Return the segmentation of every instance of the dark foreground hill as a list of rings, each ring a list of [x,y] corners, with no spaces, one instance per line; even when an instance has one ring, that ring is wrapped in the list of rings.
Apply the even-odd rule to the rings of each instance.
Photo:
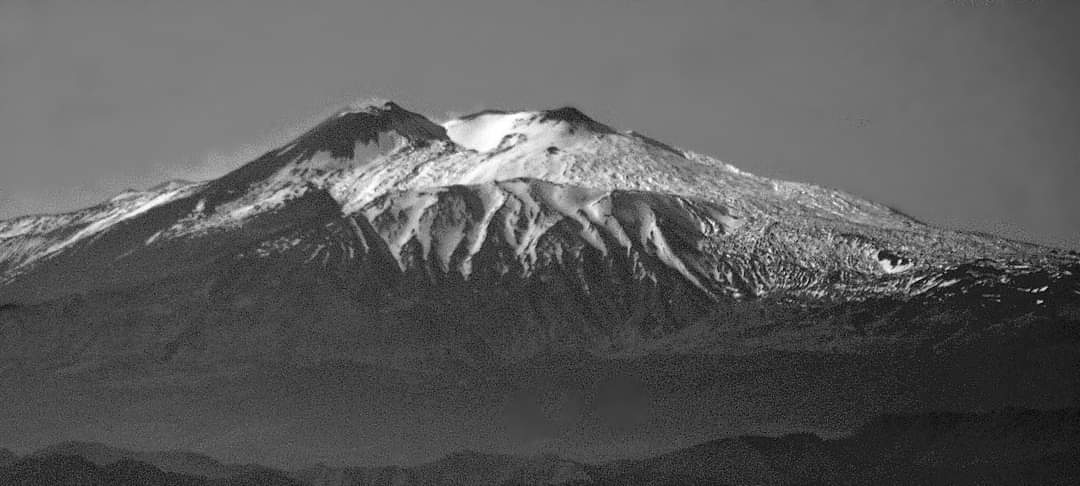
[[[0,485],[193,486],[295,485],[300,486],[469,486],[568,485],[572,486],[631,485],[994,485],[1072,485],[1080,479],[1080,409],[1044,411],[1008,409],[984,414],[938,413],[915,415],[886,415],[862,427],[852,436],[827,440],[812,434],[793,434],[777,437],[747,436],[717,440],[653,457],[594,465],[547,456],[520,457],[472,452],[457,453],[431,463],[415,466],[337,468],[321,466],[286,472],[255,466],[228,466],[207,457],[188,453],[140,453],[86,443],[66,443],[0,466]]]

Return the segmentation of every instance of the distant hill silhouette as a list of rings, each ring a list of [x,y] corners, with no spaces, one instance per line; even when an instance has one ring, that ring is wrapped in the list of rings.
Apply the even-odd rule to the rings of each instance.
[[[641,461],[624,461],[600,467],[593,480],[573,483],[578,486],[625,485],[711,485],[722,484],[755,485],[840,485],[1017,485],[1078,484],[1080,475],[1080,410],[1039,411],[1010,409],[986,414],[937,413],[914,415],[889,415],[867,425],[852,436],[834,440],[825,440],[809,434],[788,435],[779,438],[743,437],[719,440]]]
[[[147,463],[124,459],[105,465],[99,465],[80,456],[62,455],[52,455],[44,457],[29,457],[18,460],[0,468],[0,484],[7,486],[282,486],[301,486],[300,482],[289,478],[283,473],[272,471],[242,473],[228,478],[209,479],[204,477],[167,472]]]
[[[135,452],[92,443],[69,442],[50,447],[21,459],[0,449],[0,481],[1,485],[175,486],[435,486],[440,485],[483,486],[562,485],[578,486],[669,485],[675,486],[710,485],[1079,485],[1080,479],[1080,408],[1048,411],[1009,409],[988,413],[933,413],[882,416],[846,438],[824,439],[812,434],[792,434],[779,437],[746,436],[717,440],[650,458],[591,465],[550,456],[524,457],[463,451],[428,464],[411,467],[313,467],[287,473],[257,466],[226,465],[203,455],[181,452]]]

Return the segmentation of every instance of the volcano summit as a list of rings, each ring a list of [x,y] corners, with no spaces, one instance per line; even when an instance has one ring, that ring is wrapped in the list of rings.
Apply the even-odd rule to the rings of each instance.
[[[65,214],[26,216],[0,222],[0,398],[0,445],[27,450],[73,439],[139,449],[186,449],[230,460],[298,467],[320,462],[347,464],[415,464],[464,450],[524,455],[546,453],[590,461],[642,457],[739,434],[815,433],[838,437],[886,413],[967,412],[1016,407],[1054,409],[1080,406],[1080,254],[1006,239],[933,227],[879,204],[831,189],[758,177],[721,161],[606,125],[573,108],[533,111],[484,111],[438,124],[389,101],[342,110],[294,140],[213,181],[166,183],[146,191],[129,191],[91,208]]]

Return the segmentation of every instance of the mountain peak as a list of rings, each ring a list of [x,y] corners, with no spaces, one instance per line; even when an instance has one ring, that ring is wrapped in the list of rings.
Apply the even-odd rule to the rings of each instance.
[[[448,140],[445,129],[420,114],[406,110],[393,101],[378,100],[365,102],[359,105],[346,107],[299,137],[283,151],[281,155],[288,155],[303,158],[309,158],[319,152],[329,152],[332,157],[341,159],[354,158],[357,143],[368,145],[385,142],[385,137],[390,136],[409,145],[422,146],[436,140]]]
[[[575,107],[566,106],[560,108],[536,111],[509,111],[488,109],[447,121],[443,126],[452,140],[462,147],[480,152],[493,152],[526,139],[543,140],[548,144],[541,148],[559,144],[557,140],[588,133],[605,135],[617,133],[612,128],[594,120]]]
[[[377,158],[407,147],[422,148],[437,142],[451,143],[445,129],[422,115],[405,109],[395,102],[383,100],[369,100],[345,107],[294,139],[283,147],[269,151],[257,159],[237,169],[212,183],[212,189],[230,197],[243,190],[239,188],[266,181],[277,175],[294,182],[298,180],[310,182],[309,178],[350,165],[363,165]]]
[[[338,110],[334,115],[341,116],[351,113],[361,113],[376,114],[395,111],[406,111],[397,103],[391,100],[379,98],[370,98],[362,101],[354,102],[348,104],[344,107]]]
[[[541,111],[540,122],[547,122],[553,121],[558,122],[564,122],[574,126],[583,127],[601,133],[610,133],[615,132],[611,128],[593,119],[577,108],[572,106],[565,106],[560,108]]]

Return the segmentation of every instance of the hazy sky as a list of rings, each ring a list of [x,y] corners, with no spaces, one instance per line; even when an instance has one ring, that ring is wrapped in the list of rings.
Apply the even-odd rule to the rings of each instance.
[[[930,222],[1080,249],[1080,2],[1066,0],[698,1],[356,1],[96,1],[0,0],[0,218],[88,206],[129,187],[148,187],[169,178],[209,178],[235,167],[336,106],[368,95],[390,98],[413,110],[437,117],[485,108],[544,108],[571,104],[602,121],[719,158],[753,173],[832,186],[888,204]]]

